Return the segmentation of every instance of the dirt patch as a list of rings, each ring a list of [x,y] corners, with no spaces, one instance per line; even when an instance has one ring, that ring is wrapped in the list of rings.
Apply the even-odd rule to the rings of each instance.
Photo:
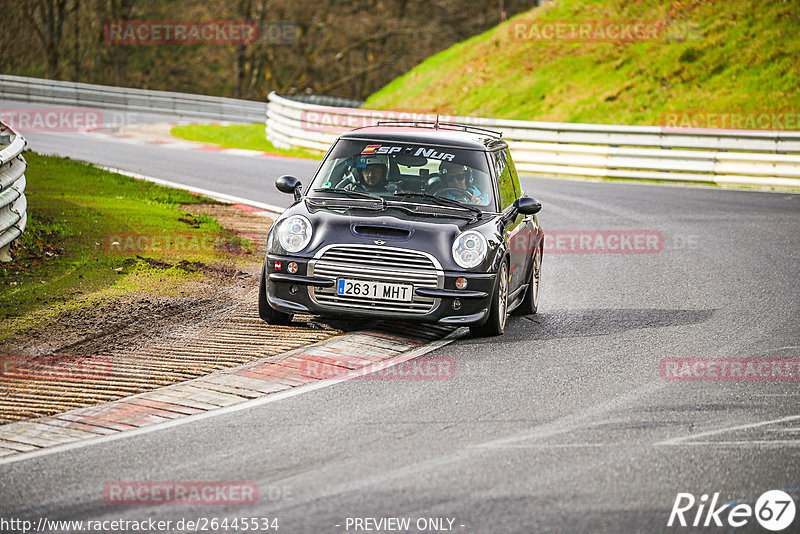
[[[193,320],[232,304],[235,298],[235,283],[239,281],[232,277],[214,276],[221,271],[230,270],[242,272],[228,266],[204,266],[208,277],[187,283],[179,291],[177,295],[164,295],[154,291],[134,291],[119,298],[113,298],[95,305],[82,307],[60,313],[47,325],[26,330],[7,340],[1,347],[13,347],[16,352],[36,356],[52,356],[62,354],[66,357],[90,356],[106,349],[133,344],[174,324]],[[172,264],[149,258],[142,258],[151,266],[162,269],[172,268]],[[252,279],[252,274],[245,274],[246,279]]]
[[[266,237],[273,220],[264,212],[250,212],[225,205],[211,204],[209,205],[182,205],[180,209],[198,215],[206,215],[214,218],[224,227],[231,230],[241,237],[250,241],[254,246],[254,255],[260,262],[265,252]]]
[[[179,222],[183,222],[193,228],[200,228],[201,222],[197,218],[193,217],[182,217],[178,219]]]

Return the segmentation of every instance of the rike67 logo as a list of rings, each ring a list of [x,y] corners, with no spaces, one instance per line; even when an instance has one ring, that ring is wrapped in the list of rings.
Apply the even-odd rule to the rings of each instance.
[[[731,502],[719,503],[719,492],[714,493],[710,501],[708,494],[703,494],[698,500],[692,493],[678,493],[668,520],[667,526],[696,527],[707,527],[712,526],[734,528],[741,527],[751,523],[754,518],[764,529],[775,532],[785,530],[793,523],[796,513],[796,506],[791,496],[782,490],[770,490],[761,495],[756,501],[754,505],[743,502]]]

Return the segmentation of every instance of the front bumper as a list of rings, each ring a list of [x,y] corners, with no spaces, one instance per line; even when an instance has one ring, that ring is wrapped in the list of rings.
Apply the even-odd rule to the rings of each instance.
[[[474,273],[443,271],[442,288],[415,288],[415,295],[435,299],[432,308],[426,313],[364,309],[352,309],[341,306],[320,303],[314,297],[315,288],[330,288],[336,284],[336,280],[319,276],[309,276],[309,259],[274,255],[267,255],[264,268],[269,281],[267,285],[267,301],[272,308],[287,313],[304,313],[356,317],[389,318],[452,325],[467,325],[482,324],[488,316],[496,275],[492,273]],[[455,287],[455,280],[460,277],[467,278],[467,288],[460,290]],[[285,270],[290,262],[296,262],[298,267],[295,273],[289,273]],[[363,280],[386,281],[375,277],[363,276]]]

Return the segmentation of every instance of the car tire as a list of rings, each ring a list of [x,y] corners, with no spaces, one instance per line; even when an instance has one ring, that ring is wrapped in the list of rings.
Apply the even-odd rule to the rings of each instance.
[[[488,320],[482,325],[470,326],[470,332],[475,337],[480,337],[497,336],[503,334],[508,314],[508,267],[506,262],[502,262],[498,274],[496,288],[494,292],[490,309]]]
[[[542,256],[541,249],[537,248],[535,251],[531,267],[531,275],[529,281],[529,285],[521,304],[513,311],[517,315],[529,315],[536,314],[538,310]]]
[[[262,270],[262,273],[259,292],[259,300],[258,305],[260,318],[269,324],[274,325],[287,325],[291,323],[293,316],[293,314],[281,312],[273,309],[269,304],[267,300],[267,289],[266,285],[268,282],[266,273]]]

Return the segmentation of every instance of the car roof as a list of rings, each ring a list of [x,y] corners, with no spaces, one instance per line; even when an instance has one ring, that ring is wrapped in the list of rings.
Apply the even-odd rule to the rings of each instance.
[[[350,140],[383,141],[420,144],[475,150],[494,150],[507,147],[505,141],[488,133],[458,130],[447,128],[436,129],[432,127],[418,126],[374,126],[361,128],[342,134],[339,138]]]

